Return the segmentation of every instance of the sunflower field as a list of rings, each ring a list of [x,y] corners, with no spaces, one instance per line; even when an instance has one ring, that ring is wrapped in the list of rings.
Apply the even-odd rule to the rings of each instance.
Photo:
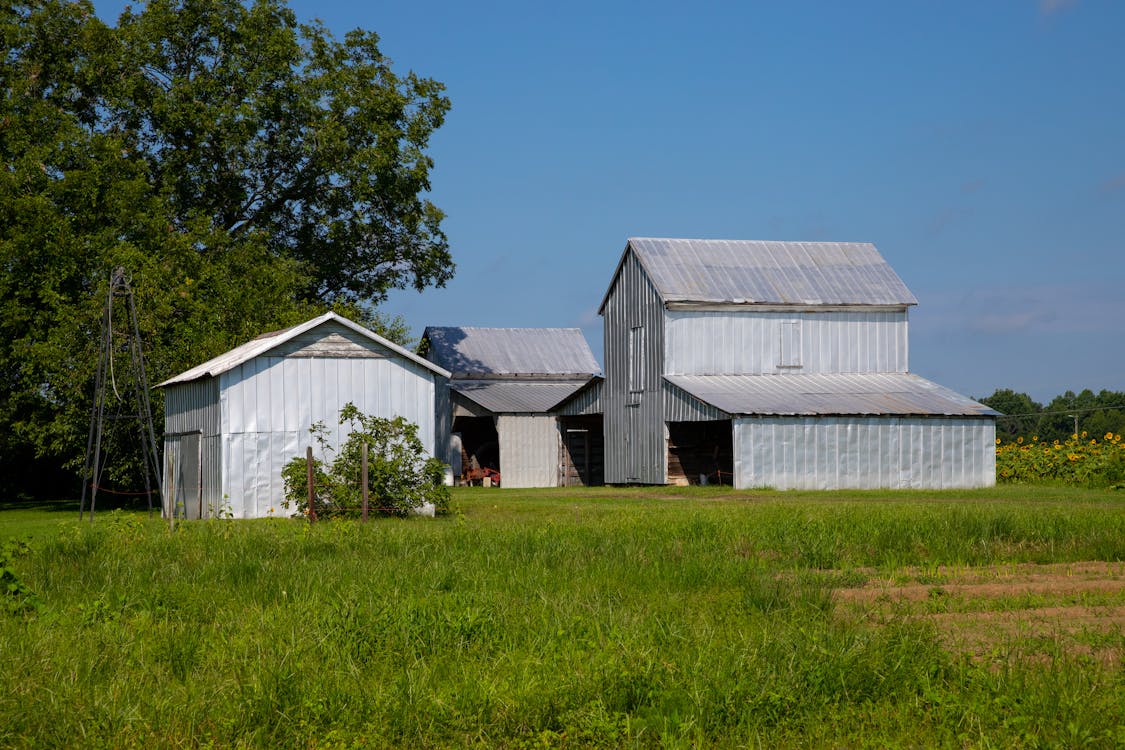
[[[1120,434],[1108,432],[1099,439],[1083,431],[1065,440],[1041,441],[1036,435],[1026,439],[1021,436],[1006,443],[997,438],[996,457],[997,481],[1003,483],[1057,483],[1090,487],[1125,486],[1125,442]]]

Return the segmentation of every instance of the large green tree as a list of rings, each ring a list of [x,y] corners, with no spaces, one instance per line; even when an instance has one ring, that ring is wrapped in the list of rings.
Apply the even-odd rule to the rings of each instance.
[[[412,74],[396,75],[371,32],[353,31],[340,42],[318,24],[301,25],[282,0],[155,0],[123,14],[114,27],[100,21],[89,2],[20,0],[0,6],[0,97],[0,421],[0,477],[13,477],[14,466],[82,464],[102,308],[111,268],[125,266],[133,282],[152,380],[168,376],[270,328],[293,324],[330,305],[378,324],[374,308],[391,289],[443,285],[454,271],[438,209],[426,199],[432,163],[425,148],[449,107],[440,83]]]

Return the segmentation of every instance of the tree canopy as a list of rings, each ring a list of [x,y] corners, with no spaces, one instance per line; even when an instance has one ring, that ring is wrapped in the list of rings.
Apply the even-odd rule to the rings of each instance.
[[[1044,441],[1065,440],[1077,431],[1081,438],[1083,432],[1100,439],[1108,433],[1125,435],[1125,393],[1104,390],[1095,393],[1087,388],[1078,393],[1066,391],[1045,405],[1035,402],[1029,395],[1008,389],[998,389],[990,396],[979,401],[999,411],[1003,416],[997,420],[997,437],[1004,440],[1035,436]]]
[[[440,210],[426,199],[432,162],[425,149],[450,106],[440,83],[414,74],[396,75],[373,33],[356,29],[338,41],[321,24],[301,24],[282,0],[156,0],[122,14],[115,27],[101,22],[89,1],[20,0],[0,6],[0,93],[0,417],[9,428],[0,435],[0,473],[38,458],[53,466],[82,464],[102,311],[111,269],[121,265],[130,272],[153,382],[268,330],[296,323],[330,306],[372,325],[380,322],[373,309],[392,289],[442,286],[454,273]]]

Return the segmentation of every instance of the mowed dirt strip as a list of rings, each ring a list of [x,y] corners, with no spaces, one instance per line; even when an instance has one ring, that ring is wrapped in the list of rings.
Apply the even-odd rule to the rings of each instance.
[[[1043,565],[1027,564],[974,567],[905,568],[886,578],[874,573],[861,587],[836,589],[833,594],[841,613],[877,623],[903,617],[924,619],[934,624],[945,649],[978,660],[1000,663],[1014,659],[1044,660],[1061,657],[1088,657],[1109,666],[1121,665],[1125,659],[1125,563],[1091,561]]]

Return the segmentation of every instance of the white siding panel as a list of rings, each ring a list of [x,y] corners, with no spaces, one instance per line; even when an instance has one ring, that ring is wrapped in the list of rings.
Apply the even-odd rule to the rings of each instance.
[[[991,486],[995,483],[995,426],[992,420],[913,417],[753,417],[734,420],[735,485],[741,488],[770,486],[780,489],[913,488],[937,489]]]
[[[558,485],[559,435],[556,417],[547,415],[502,415],[497,418],[497,430],[499,439],[501,486],[510,488],[531,487],[552,487]]]
[[[320,454],[308,431],[313,422],[322,421],[328,429],[331,444],[337,447],[345,436],[339,422],[339,410],[350,401],[365,413],[390,418],[401,416],[419,426],[419,437],[428,452],[433,450],[435,437],[434,376],[419,365],[395,358],[336,358],[332,359],[259,357],[223,374],[220,382],[224,432],[222,446],[223,465],[227,469],[222,482],[223,502],[229,503],[236,518],[265,517],[273,507],[275,514],[282,513],[281,502],[285,494],[280,472],[286,462],[303,454],[309,444]]]
[[[775,374],[785,372],[819,373],[904,372],[908,370],[907,347],[907,313],[890,311],[850,312],[708,312],[673,310],[666,312],[665,375]],[[799,330],[790,332],[790,338],[800,342],[800,368],[781,367],[782,324],[799,322]]]

